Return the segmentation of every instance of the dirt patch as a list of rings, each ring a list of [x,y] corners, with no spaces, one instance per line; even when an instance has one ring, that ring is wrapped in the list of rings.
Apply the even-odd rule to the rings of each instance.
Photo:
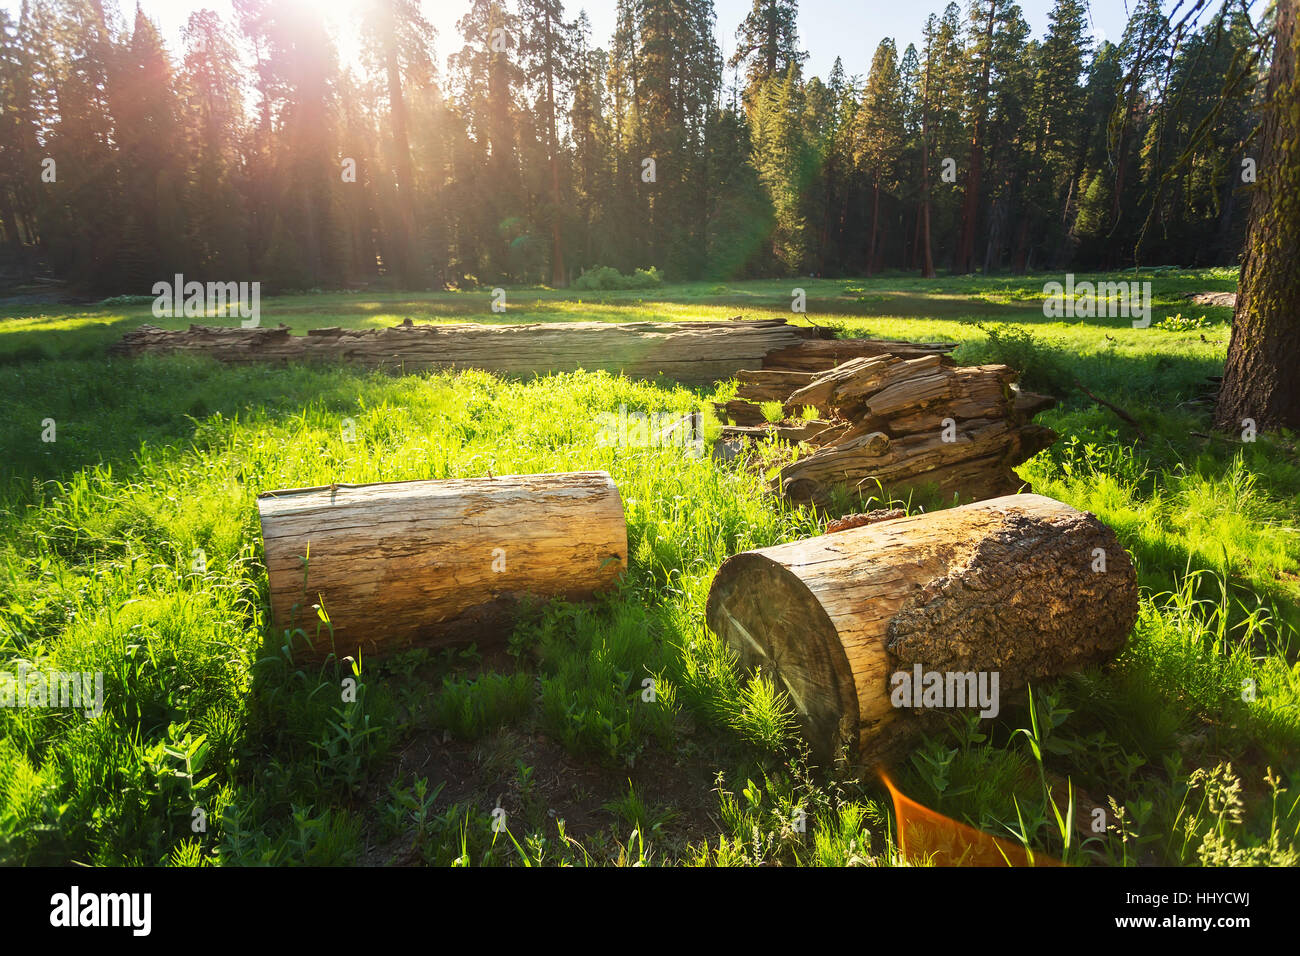
[[[718,770],[729,763],[706,736],[686,727],[682,746],[668,752],[651,743],[630,766],[611,766],[573,756],[560,742],[541,731],[505,727],[475,742],[459,741],[443,731],[421,731],[407,741],[377,779],[383,781],[365,799],[377,818],[390,799],[386,781],[409,782],[424,776],[432,786],[443,784],[435,808],[438,813],[460,803],[488,816],[497,807],[504,809],[510,831],[520,840],[528,833],[539,832],[554,842],[559,819],[564,821],[565,833],[583,845],[597,862],[603,862],[602,849],[616,840],[627,843],[633,826],[606,805],[628,795],[630,785],[643,803],[665,816],[656,833],[646,835],[656,855],[680,856],[690,844],[714,841],[723,829],[717,815],[719,802],[715,789]],[[408,833],[385,841],[372,832],[361,865],[421,865]]]
[[[1194,304],[1235,308],[1237,296],[1236,292],[1205,292],[1188,294],[1187,298]]]

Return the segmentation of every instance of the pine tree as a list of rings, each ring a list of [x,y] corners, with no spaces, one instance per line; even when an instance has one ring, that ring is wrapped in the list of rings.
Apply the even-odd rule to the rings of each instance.
[[[753,0],[752,9],[736,30],[737,48],[728,62],[733,67],[744,66],[746,101],[748,103],[751,92],[764,82],[789,75],[793,67],[796,78],[809,54],[800,50],[797,29],[797,0]]]

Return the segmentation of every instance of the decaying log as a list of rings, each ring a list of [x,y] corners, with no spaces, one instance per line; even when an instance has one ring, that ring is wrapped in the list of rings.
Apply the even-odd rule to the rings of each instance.
[[[557,322],[520,325],[454,324],[407,324],[381,329],[312,329],[305,335],[292,335],[288,328],[191,327],[187,330],[165,330],[147,325],[127,334],[113,349],[114,354],[134,356],[149,354],[201,354],[225,362],[323,362],[410,371],[451,368],[476,368],[512,376],[601,369],[643,379],[662,375],[684,384],[703,385],[729,378],[741,369],[759,366],[769,352],[795,347],[816,331],[775,320],[660,323]]]
[[[763,426],[754,425],[744,426],[731,425],[722,427],[720,435],[724,438],[743,438],[761,440],[773,435],[780,441],[793,443],[806,442],[816,443],[819,436],[826,431],[830,423],[822,420],[808,420],[793,424],[782,424]]]
[[[811,338],[809,340],[768,354],[762,365],[763,369],[814,372],[827,370],[852,359],[886,354],[904,358],[911,358],[929,355],[944,356],[956,348],[956,343],[916,343],[893,340],[858,338],[835,339]]]
[[[1137,615],[1137,579],[1131,562],[1112,531],[1092,515],[1039,495],[1012,495],[941,511],[880,521],[831,534],[732,556],[720,567],[711,586],[706,612],[708,625],[737,651],[744,666],[765,671],[789,694],[813,753],[827,761],[844,747],[864,762],[884,757],[936,722],[933,702],[899,694],[904,681],[894,675],[941,674],[984,675],[989,691],[995,672],[1001,696],[1032,681],[1059,676],[1115,656],[1128,636]],[[940,705],[969,707],[972,702],[947,699]],[[953,686],[972,686],[964,677]]]
[[[258,500],[274,623],[281,630],[302,627],[314,640],[318,618],[312,605],[322,604],[333,627],[334,649],[329,646],[329,630],[323,629],[315,654],[388,653],[412,646],[437,646],[474,641],[482,643],[507,636],[515,610],[523,597],[584,599],[614,583],[626,567],[627,539],[622,501],[608,473],[590,472],[332,486],[264,493]]]
[[[1033,415],[1055,403],[1051,398],[1017,390],[1014,371],[1005,365],[955,366],[945,356],[931,354],[908,358],[885,354],[855,358],[809,379],[755,379],[753,372],[741,372],[740,379],[766,396],[796,385],[784,400],[783,410],[790,419],[813,407],[827,427],[813,435],[801,435],[798,439],[818,447],[816,452],[786,465],[775,482],[791,500],[827,505],[838,487],[865,496],[924,487],[970,500],[1015,492],[1022,484],[1011,469],[1055,441],[1055,433],[1030,421]],[[759,405],[737,397],[718,410],[741,425],[762,426],[766,419]]]
[[[113,355],[197,354],[232,363],[261,362],[311,362],[348,364],[401,371],[454,368],[474,368],[515,376],[582,370],[605,370],[641,379],[661,375],[685,385],[706,385],[731,378],[742,369],[787,367],[781,362],[794,362],[804,371],[832,368],[840,355],[877,354],[882,344],[894,348],[941,349],[947,346],[918,346],[853,339],[842,345],[818,339],[828,332],[814,327],[790,325],[779,319],[649,323],[558,322],[517,325],[404,323],[391,328],[369,329],[317,328],[295,336],[287,326],[256,328],[193,325],[187,330],[165,330],[148,324],[128,333],[109,350]]]
[[[737,398],[759,403],[769,401],[783,402],[796,390],[808,384],[816,377],[816,373],[810,372],[774,370],[740,370],[736,376],[738,387],[736,393]]]
[[[714,410],[719,419],[725,422],[731,422],[740,426],[760,426],[768,421],[760,405],[738,399],[734,399],[726,402],[717,402],[713,403]]]

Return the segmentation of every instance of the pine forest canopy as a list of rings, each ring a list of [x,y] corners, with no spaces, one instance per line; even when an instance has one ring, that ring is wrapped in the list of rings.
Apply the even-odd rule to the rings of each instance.
[[[508,282],[564,284],[598,263],[627,272],[652,265],[679,279],[870,274],[882,270],[1022,271],[1237,263],[1244,244],[1248,205],[1244,197],[1268,58],[1259,41],[1263,4],[1231,0],[1191,25],[1155,0],[1137,0],[1121,38],[1092,42],[1087,0],[1055,0],[1045,34],[1035,37],[1011,0],[972,0],[925,16],[920,46],[881,41],[865,77],[848,75],[838,58],[826,77],[807,75],[794,0],[757,0],[735,31],[734,55],[723,58],[712,0],[618,0],[613,36],[595,37],[586,16],[556,0],[472,0],[452,36],[437,36],[415,0],[357,0],[357,63],[345,63],[313,4],[300,0],[233,0],[230,19],[204,9],[188,16],[181,50],[167,50],[158,28],[138,7],[128,14],[113,0],[28,0],[0,19],[0,274],[9,279],[52,273],[90,294],[147,294],[158,279],[262,280],[270,290],[383,284],[410,289]]]

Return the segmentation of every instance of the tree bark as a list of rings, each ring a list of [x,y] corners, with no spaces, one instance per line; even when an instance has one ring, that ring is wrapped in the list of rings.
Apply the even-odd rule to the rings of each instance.
[[[815,757],[827,762],[844,750],[863,763],[890,756],[937,720],[935,710],[896,706],[894,674],[922,672],[998,675],[998,694],[1110,659],[1120,650],[1137,616],[1138,598],[1135,571],[1113,532],[1095,517],[1043,496],[1018,494],[947,510],[882,521],[845,531],[736,555],[722,564],[711,586],[705,613],[709,627],[736,650],[744,667],[768,673],[788,694]]]
[[[1300,377],[1295,370],[1300,350],[1300,184],[1300,81],[1295,74],[1300,36],[1296,29],[1298,0],[1279,0],[1277,7],[1277,37],[1264,104],[1264,118],[1260,136],[1261,152],[1231,338],[1216,411],[1217,427],[1240,431],[1248,418],[1260,429],[1300,428]]]
[[[621,499],[608,473],[591,472],[332,486],[264,493],[258,500],[274,623],[279,632],[301,627],[315,641],[307,656],[389,653],[412,646],[432,647],[503,639],[524,596],[581,600],[614,584],[626,566],[627,538]],[[327,612],[331,628],[322,628],[317,642],[317,603]]]

